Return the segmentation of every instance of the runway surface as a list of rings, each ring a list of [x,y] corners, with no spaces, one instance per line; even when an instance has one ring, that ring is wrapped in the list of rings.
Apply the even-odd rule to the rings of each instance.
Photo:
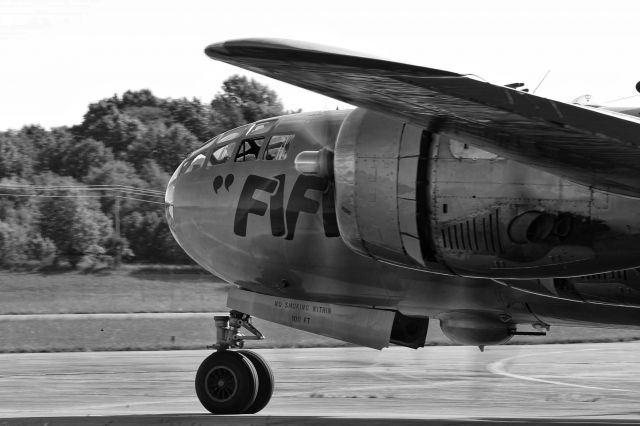
[[[416,351],[398,347],[377,351],[363,348],[263,349],[258,351],[271,363],[277,382],[272,402],[259,415],[214,417],[206,414],[195,397],[193,381],[196,370],[209,351],[115,352],[12,354],[0,355],[0,425],[26,424],[71,425],[126,424],[345,424],[368,424],[459,424],[466,421],[525,425],[585,422],[592,424],[640,424],[640,342],[621,343],[488,347],[484,353],[473,347],[428,347]]]

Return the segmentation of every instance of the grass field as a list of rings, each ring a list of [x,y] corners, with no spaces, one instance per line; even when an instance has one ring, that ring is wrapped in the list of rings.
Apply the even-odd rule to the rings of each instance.
[[[81,313],[179,312],[211,312],[225,310],[226,293],[229,288],[220,279],[209,274],[199,272],[193,268],[184,270],[172,268],[131,268],[98,273],[67,272],[57,273],[31,273],[0,271],[0,314]]]
[[[0,319],[0,352],[85,351],[120,350],[202,349],[214,342],[213,314],[187,318],[161,318],[75,319],[71,318],[50,320],[29,319],[10,321]],[[246,346],[252,348],[295,347],[325,347],[346,346],[344,342],[281,326],[255,318],[253,322],[266,337],[264,341],[247,341]],[[564,343],[635,340],[640,338],[640,331],[557,327],[553,327],[547,337],[516,336],[509,344]],[[431,321],[426,345],[451,345],[450,341],[442,334],[437,321]]]
[[[215,277],[193,269],[159,268],[128,268],[116,271],[88,274],[77,272],[51,273],[28,273],[0,271],[0,352],[129,350],[182,349],[203,348],[214,341],[213,312],[224,312],[228,286]],[[620,341],[640,339],[640,331],[554,327],[547,337],[516,336],[510,343],[517,344]],[[342,342],[255,319],[254,323],[267,337],[265,341],[247,343],[247,347],[290,347],[341,346]],[[7,314],[120,313],[137,313],[142,312],[199,312],[204,314],[166,318],[100,318],[73,316],[57,319],[8,319]],[[451,344],[441,332],[437,321],[432,321],[427,338],[427,345]]]
[[[213,314],[194,318],[180,318],[92,319],[28,320],[6,321],[0,320],[0,352],[41,352],[74,351],[132,350],[202,349],[215,342]],[[339,341],[292,329],[254,318],[254,323],[268,339],[248,342],[246,347],[333,347],[346,345]]]

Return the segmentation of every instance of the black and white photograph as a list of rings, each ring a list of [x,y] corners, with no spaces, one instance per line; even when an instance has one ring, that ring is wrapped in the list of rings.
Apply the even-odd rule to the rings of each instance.
[[[486,425],[640,424],[640,56],[640,3],[629,1],[366,1],[60,0],[0,0],[0,426],[199,425]]]

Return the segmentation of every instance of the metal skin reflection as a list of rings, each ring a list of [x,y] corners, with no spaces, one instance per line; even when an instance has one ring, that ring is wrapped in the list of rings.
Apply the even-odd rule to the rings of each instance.
[[[597,278],[591,279],[590,293],[585,298],[558,285],[551,288],[541,279],[495,279],[465,277],[455,273],[491,263],[485,261],[487,254],[472,247],[466,252],[443,246],[438,230],[449,225],[450,220],[437,221],[468,199],[460,184],[440,177],[438,168],[456,160],[441,145],[431,157],[432,165],[428,170],[433,177],[428,195],[439,216],[423,222],[435,230],[417,233],[417,237],[432,236],[431,248],[436,254],[415,260],[404,251],[402,260],[392,248],[361,242],[361,250],[354,250],[343,229],[349,222],[339,223],[335,205],[335,183],[321,177],[299,174],[294,163],[297,154],[304,151],[333,150],[348,110],[286,116],[279,119],[271,133],[292,133],[296,137],[286,159],[278,161],[259,160],[240,162],[229,161],[214,165],[204,162],[198,167],[191,167],[190,162],[203,152],[209,156],[214,144],[192,154],[173,175],[167,190],[167,214],[172,233],[183,249],[205,269],[257,297],[272,297],[366,308],[370,311],[397,312],[395,324],[404,319],[440,319],[443,331],[455,342],[480,346],[505,342],[517,333],[538,333],[552,325],[640,326],[637,308],[640,297],[624,299],[633,303],[623,303],[611,293],[610,286],[595,297]],[[334,326],[308,324],[309,318],[297,313],[283,320],[270,317],[271,310],[247,305],[248,314],[260,313],[268,319],[294,327],[374,347],[382,346],[372,340],[362,339],[363,330],[346,326],[337,334]],[[533,255],[491,252],[502,256],[503,261],[536,263],[548,253],[551,242],[535,243],[545,245]],[[425,343],[418,338],[398,336],[395,325],[385,340],[416,348]],[[515,167],[520,177],[539,177],[540,173],[522,171],[526,166],[500,159],[504,168]],[[474,167],[496,168],[495,160],[478,159]],[[371,230],[361,228],[360,239],[371,234]],[[469,216],[479,217],[471,202]],[[629,275],[632,282],[640,282],[639,275]],[[509,229],[505,225],[502,238],[508,238]],[[450,206],[445,215],[441,200]],[[636,285],[626,287],[635,293],[639,290]],[[523,241],[515,241],[506,244],[523,245]],[[361,202],[363,197],[356,195],[353,199]],[[389,207],[379,200],[381,209]],[[515,208],[514,218],[522,214]],[[414,210],[416,221],[422,217]],[[562,273],[564,266],[559,265],[557,271]],[[533,193],[528,203],[537,198]]]
[[[624,119],[621,127],[606,126],[599,132],[590,118],[602,116],[603,124],[612,124],[612,116],[597,114],[493,85],[481,84],[460,75],[278,41],[243,40],[208,46],[207,55],[359,105],[355,110],[292,114],[242,126],[219,135],[188,156],[169,181],[166,197],[168,223],[177,242],[202,267],[231,284],[227,302],[231,314],[215,317],[216,351],[201,364],[196,377],[196,393],[211,413],[254,413],[266,406],[273,392],[273,376],[266,362],[254,352],[241,350],[246,341],[265,337],[251,324],[251,316],[380,350],[393,343],[411,348],[424,347],[429,320],[439,320],[442,331],[455,343],[480,346],[505,343],[519,334],[542,335],[555,325],[639,328],[640,320],[640,212],[640,194],[635,177],[612,166],[607,158],[618,158],[626,171],[636,167],[636,152],[625,139],[638,129],[639,119]],[[229,386],[241,397],[211,398],[216,389]],[[207,377],[223,377],[229,370],[235,380],[209,383]]]
[[[518,303],[530,301],[532,284],[525,285],[527,293],[515,292],[491,279],[465,278],[452,273],[446,257],[441,255],[443,263],[404,265],[383,259],[360,255],[349,248],[338,235],[335,223],[335,208],[332,202],[333,184],[318,177],[301,175],[293,164],[297,153],[325,148],[333,149],[341,123],[350,111],[331,111],[322,113],[301,114],[282,117],[273,133],[295,133],[295,144],[285,161],[230,162],[196,168],[187,173],[175,173],[169,186],[167,203],[172,212],[169,219],[173,234],[183,249],[207,270],[229,282],[251,291],[302,299],[397,309],[405,314],[433,317],[454,310],[476,310],[506,313],[528,324],[539,320]],[[444,188],[454,185],[444,180],[434,182],[436,196],[445,198]],[[571,323],[571,311],[579,307],[596,312],[598,308],[575,304],[562,322]],[[540,176],[539,172],[523,173],[524,165],[513,165],[521,176]],[[456,181],[456,189],[449,194],[458,194],[461,202],[467,198]],[[217,177],[233,183],[214,188]],[[606,312],[601,320],[593,315],[594,323],[608,324]],[[554,296],[540,285],[540,297]],[[438,162],[451,161],[439,150]],[[496,168],[489,160],[484,160],[487,168]],[[450,205],[456,200],[452,195],[446,197]],[[564,267],[560,264],[555,274],[560,275]],[[469,215],[477,215],[477,210],[469,209]],[[529,201],[537,199],[536,194],[532,194]],[[528,283],[539,280],[521,280]],[[480,159],[476,167],[482,167]]]

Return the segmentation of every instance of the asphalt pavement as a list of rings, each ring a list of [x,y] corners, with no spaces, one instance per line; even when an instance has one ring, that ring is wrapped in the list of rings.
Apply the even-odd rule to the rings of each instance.
[[[0,355],[0,424],[95,425],[163,424],[180,425],[233,424],[427,424],[495,423],[508,424],[640,424],[640,342],[619,343],[487,347],[484,353],[473,347],[428,347],[417,350],[395,347],[379,351],[362,348],[260,349],[259,353],[273,366],[276,388],[272,402],[258,415],[234,416],[213,416],[206,413],[195,396],[193,380],[199,364],[210,352],[202,351],[32,353]]]

